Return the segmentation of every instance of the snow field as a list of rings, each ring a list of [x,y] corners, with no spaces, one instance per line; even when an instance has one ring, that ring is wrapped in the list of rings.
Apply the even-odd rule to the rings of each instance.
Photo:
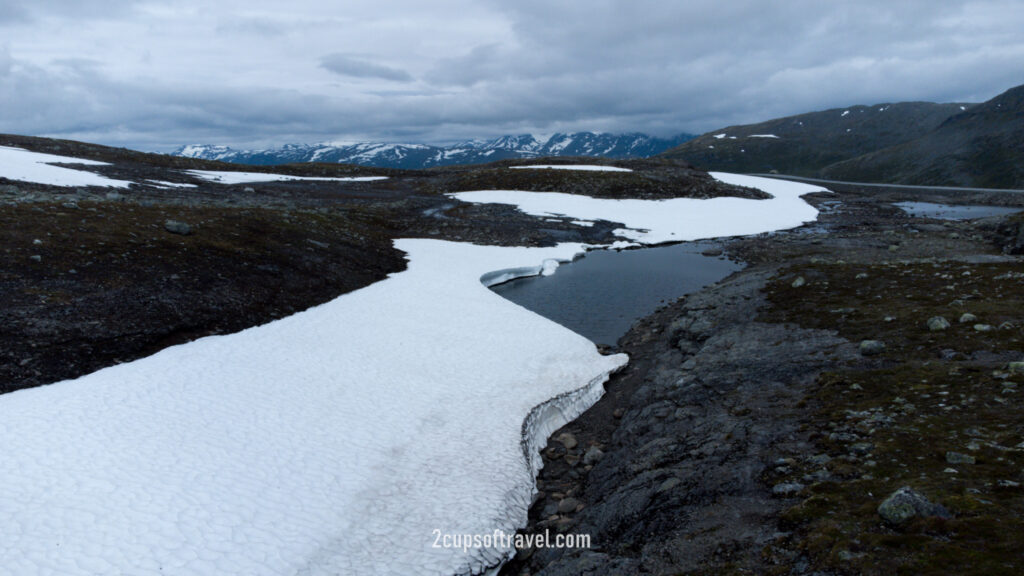
[[[0,176],[13,180],[60,186],[101,186],[121,188],[127,188],[132,182],[111,179],[95,173],[51,165],[55,163],[62,163],[92,166],[103,166],[108,164],[101,162],[62,156],[38,153],[18,148],[0,146]]]

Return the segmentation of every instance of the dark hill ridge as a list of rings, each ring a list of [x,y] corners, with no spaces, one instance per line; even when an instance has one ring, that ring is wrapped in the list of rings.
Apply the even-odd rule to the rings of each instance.
[[[864,181],[999,188],[1024,188],[1024,86],[1017,86],[984,103],[969,108],[948,118],[934,130],[914,140],[880,150],[823,168],[821,175],[827,178]]]
[[[703,169],[750,173],[777,171],[781,173],[811,177],[820,175],[821,169],[828,165],[909,141],[928,134],[952,116],[970,109],[970,104],[939,104],[924,102],[905,102],[838,108],[786,117],[755,124],[733,126],[707,133],[663,153],[663,157],[686,160]]]

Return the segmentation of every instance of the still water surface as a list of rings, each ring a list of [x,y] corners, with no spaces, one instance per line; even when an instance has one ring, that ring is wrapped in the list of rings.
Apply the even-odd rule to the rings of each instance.
[[[913,216],[950,220],[962,220],[1002,215],[1022,211],[1024,208],[978,205],[951,205],[923,202],[901,202],[893,204]]]
[[[598,250],[589,252],[584,258],[560,266],[554,275],[522,278],[492,287],[495,292],[588,338],[598,344],[614,345],[635,321],[654,312],[660,305],[711,284],[742,268],[741,264],[716,256],[705,256],[700,253],[712,246],[704,243],[685,243],[676,245],[621,251]]]

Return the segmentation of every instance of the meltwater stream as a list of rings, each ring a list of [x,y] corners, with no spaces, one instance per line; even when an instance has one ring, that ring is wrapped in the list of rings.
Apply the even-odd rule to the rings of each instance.
[[[652,313],[662,304],[713,283],[742,268],[741,264],[716,256],[703,255],[712,245],[705,243],[683,243],[672,245],[622,251],[600,250],[591,251],[583,258],[561,266],[554,275],[521,278],[492,287],[495,292],[512,301],[568,328],[598,344],[614,345],[636,320]]]

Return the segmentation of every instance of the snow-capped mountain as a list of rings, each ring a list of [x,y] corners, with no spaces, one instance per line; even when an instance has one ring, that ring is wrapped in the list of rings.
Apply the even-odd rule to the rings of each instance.
[[[446,147],[417,144],[329,142],[317,144],[289,144],[276,149],[254,150],[235,150],[224,146],[202,145],[185,145],[172,154],[179,156],[246,164],[265,165],[310,162],[345,163],[369,166],[411,169],[463,164],[480,164],[499,160],[553,156],[587,156],[615,158],[636,158],[653,156],[690,139],[694,135],[682,134],[669,138],[657,138],[638,133],[618,134],[579,132],[570,134],[558,133],[548,136],[537,136],[529,134],[503,136],[489,140],[469,140]]]

